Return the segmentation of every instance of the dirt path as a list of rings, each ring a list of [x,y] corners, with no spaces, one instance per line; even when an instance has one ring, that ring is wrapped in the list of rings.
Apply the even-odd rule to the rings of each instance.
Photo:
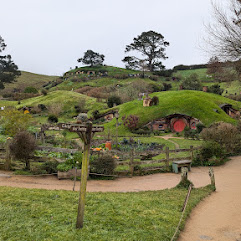
[[[119,178],[115,180],[89,180],[87,184],[87,191],[92,192],[134,192],[152,190],[160,190],[173,187],[177,185],[180,179],[180,173],[179,175],[171,173],[165,173],[163,174],[155,174],[146,176],[132,177]],[[73,180],[59,180],[54,176],[37,177],[19,176],[11,176],[11,173],[5,172],[0,172],[0,186],[24,187],[25,188],[35,188],[57,190],[72,190],[73,186]],[[207,185],[209,182],[208,169],[204,167],[200,168],[193,168],[189,176],[194,183],[196,187]],[[77,182],[76,186],[76,190],[78,190],[81,182]]]
[[[190,217],[187,222],[184,230],[180,236],[179,241],[200,241],[204,240],[225,241],[241,241],[241,157],[235,157],[224,166],[215,168],[216,185],[217,191],[198,205],[192,212]]]
[[[180,145],[174,141],[169,139],[185,139],[182,137],[177,137],[173,136],[172,132],[171,134],[170,134],[163,136],[156,136],[159,138],[163,138],[161,139],[167,140],[175,145],[175,148],[178,149],[180,148]]]
[[[241,241],[241,157],[235,157],[224,166],[214,168],[216,180],[217,191],[198,205],[192,212],[184,230],[180,236],[179,241],[200,241],[204,240],[225,241],[234,240]],[[159,190],[173,187],[180,181],[180,175],[169,173],[164,174],[157,174],[146,176],[127,178],[121,178],[114,180],[89,180],[87,186],[87,191],[92,192],[134,192],[150,190]],[[24,177],[22,176],[8,177],[12,173],[0,172],[0,186],[8,186],[30,188],[55,189],[60,190],[72,190],[73,185],[73,181],[69,180],[58,180],[55,176],[41,177]],[[208,168],[204,167],[193,168],[189,175],[189,179],[194,183],[195,187],[205,186],[210,183],[208,172]],[[80,184],[78,181],[76,191]]]

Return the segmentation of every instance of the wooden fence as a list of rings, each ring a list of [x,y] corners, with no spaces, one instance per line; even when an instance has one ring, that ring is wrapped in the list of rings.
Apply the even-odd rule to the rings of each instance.
[[[136,155],[135,150],[131,149],[129,153],[125,153],[128,157],[120,161],[117,161],[117,165],[126,165],[130,166],[128,171],[120,171],[124,173],[130,173],[132,176],[136,167],[137,169],[139,165],[158,164],[164,163],[165,164],[159,167],[145,167],[141,169],[144,171],[151,171],[160,170],[162,169],[166,171],[170,171],[170,162],[176,161],[179,160],[185,160],[183,159],[189,160],[193,160],[194,155],[194,151],[200,149],[200,147],[196,147],[190,146],[190,148],[188,149],[181,149],[171,150],[167,147],[163,150],[158,152],[158,155],[163,154],[165,154],[165,158],[157,160],[145,160],[135,161],[135,159],[139,159],[143,158],[143,154],[139,152],[139,155]],[[180,153],[183,152],[189,152],[191,156],[180,157],[170,158],[170,153]],[[148,151],[144,153],[148,156]]]

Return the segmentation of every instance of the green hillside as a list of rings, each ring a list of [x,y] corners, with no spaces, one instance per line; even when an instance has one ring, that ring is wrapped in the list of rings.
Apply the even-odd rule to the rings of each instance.
[[[57,91],[49,92],[48,95],[44,96],[42,95],[37,97],[31,98],[24,100],[22,100],[20,105],[18,105],[17,101],[0,101],[0,106],[15,106],[16,108],[20,108],[24,106],[32,107],[37,106],[40,104],[45,104],[43,105],[49,106],[55,104],[62,104],[63,108],[64,114],[72,112],[74,112],[74,106],[81,102],[85,101],[86,105],[86,107],[89,111],[90,112],[97,109],[100,110],[107,108],[107,107],[106,103],[104,103],[96,102],[96,99],[91,97],[74,92],[70,91],[64,91],[61,90]]]
[[[241,106],[241,102],[237,102],[221,96],[213,94],[203,92],[199,91],[168,91],[166,92],[153,93],[151,96],[159,96],[159,104],[156,106],[147,107],[143,107],[142,101],[137,100],[123,104],[115,108],[119,109],[120,117],[120,121],[122,116],[135,115],[139,116],[139,126],[142,126],[153,120],[175,113],[184,114],[194,117],[200,120],[207,126],[215,122],[222,121],[230,123],[235,123],[236,121],[227,115],[218,105],[225,103],[229,103],[233,105],[233,107],[239,109]],[[107,129],[114,129],[116,121],[115,119],[105,125]],[[130,131],[121,124],[119,131],[121,135],[126,134]],[[219,113],[215,113],[214,109],[217,109]]]
[[[12,91],[14,88],[24,90],[26,87],[31,86],[32,86],[38,89],[39,88],[40,88],[45,84],[58,78],[58,76],[52,76],[36,74],[24,71],[21,71],[21,76],[18,77],[15,82],[5,84],[5,88],[4,91]],[[0,94],[2,92],[1,90]]]

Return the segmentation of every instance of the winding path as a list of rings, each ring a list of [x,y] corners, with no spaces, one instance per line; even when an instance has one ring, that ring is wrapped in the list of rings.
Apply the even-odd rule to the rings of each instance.
[[[184,230],[180,236],[179,241],[200,241],[204,240],[227,241],[232,240],[237,241],[241,241],[241,157],[233,157],[231,161],[222,166],[214,168],[215,175],[216,179],[217,191],[199,204],[193,211],[187,222]],[[159,190],[173,187],[180,181],[180,175],[169,173],[164,174],[157,174],[146,176],[127,178],[121,178],[114,180],[89,180],[87,186],[87,191],[92,192],[134,192],[152,190]],[[13,176],[9,173],[0,171],[0,186],[6,186],[30,188],[52,189],[63,190],[72,190],[73,186],[73,181],[69,180],[58,180],[55,176],[39,177]],[[210,183],[207,166],[206,167],[193,168],[189,175],[189,179],[194,183],[195,187],[199,187],[204,186]],[[75,187],[79,188],[79,181]]]

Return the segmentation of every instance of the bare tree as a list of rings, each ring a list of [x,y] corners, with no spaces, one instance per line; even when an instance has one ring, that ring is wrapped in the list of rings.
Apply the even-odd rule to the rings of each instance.
[[[241,0],[230,0],[230,6],[228,10],[229,11],[225,11],[223,7],[217,4],[216,2],[212,1],[214,22],[207,25],[206,28],[208,32],[209,36],[207,42],[209,46],[208,50],[213,56],[217,56],[224,61],[228,60],[232,61],[236,61],[241,59]]]

